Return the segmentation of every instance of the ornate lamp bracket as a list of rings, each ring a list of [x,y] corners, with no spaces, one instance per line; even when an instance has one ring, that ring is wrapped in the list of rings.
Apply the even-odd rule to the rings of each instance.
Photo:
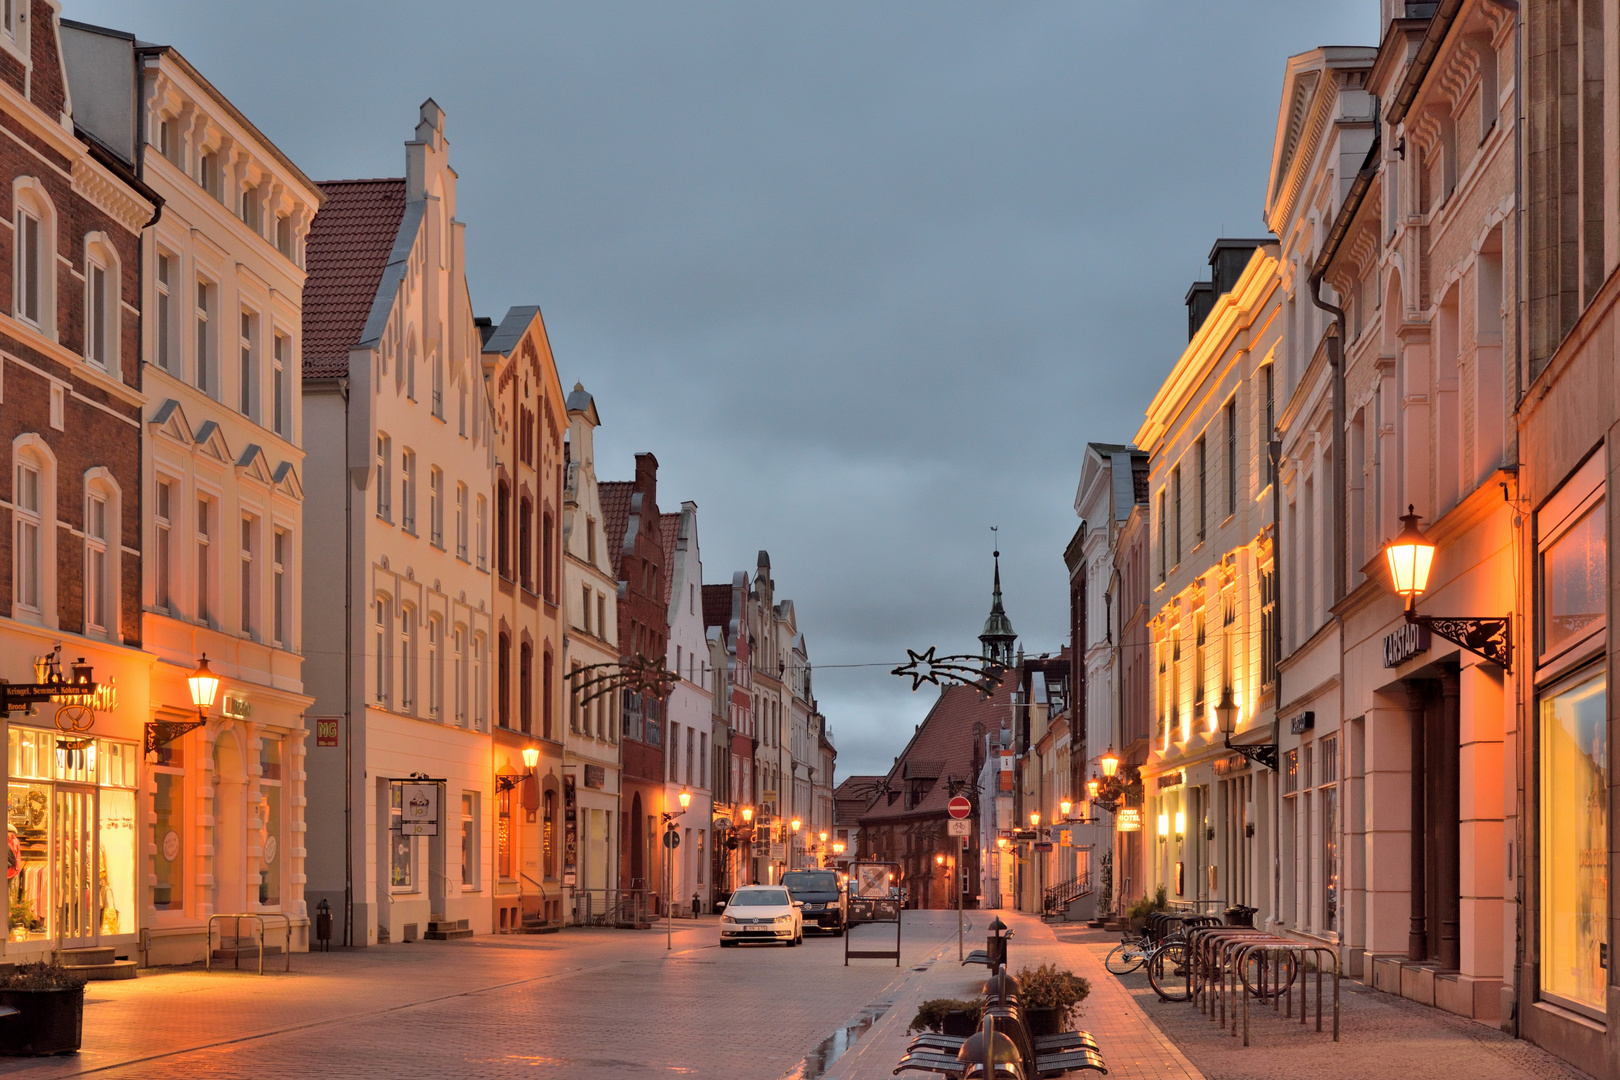
[[[169,744],[187,733],[205,725],[206,721],[200,719],[192,721],[153,721],[145,723],[144,734],[144,754],[151,754],[159,747]]]
[[[1274,772],[1277,772],[1277,763],[1278,747],[1276,743],[1246,745],[1242,744],[1234,745],[1230,740],[1230,736],[1225,736],[1225,745],[1227,749],[1239,754],[1250,761],[1263,766]]]
[[[1493,618],[1465,618],[1419,615],[1409,608],[1406,613],[1407,623],[1426,628],[1430,633],[1441,637],[1502,667],[1505,673],[1511,673],[1512,647],[1512,616]]]

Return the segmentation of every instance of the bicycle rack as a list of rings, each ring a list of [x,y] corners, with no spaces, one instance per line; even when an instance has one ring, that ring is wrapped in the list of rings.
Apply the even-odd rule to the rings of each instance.
[[[265,919],[281,919],[286,929],[285,971],[290,972],[291,944],[291,919],[284,913],[266,912],[261,913],[215,914],[208,917],[207,928],[208,937],[205,958],[205,970],[211,971],[213,933],[215,920],[235,920],[234,937],[238,943],[233,960],[234,970],[240,970],[241,920],[253,920],[257,923],[258,974],[263,975],[264,969]],[[223,934],[221,940],[223,947]]]

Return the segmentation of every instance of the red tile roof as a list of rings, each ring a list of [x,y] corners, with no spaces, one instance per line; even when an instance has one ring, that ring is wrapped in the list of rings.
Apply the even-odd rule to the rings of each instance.
[[[705,628],[717,627],[728,634],[733,606],[733,587],[729,584],[705,584],[702,588],[704,620]]]
[[[1019,681],[1009,676],[988,700],[974,687],[952,686],[945,689],[887,776],[891,789],[898,794],[891,803],[888,797],[882,797],[860,818],[864,824],[910,817],[946,815],[950,793],[946,777],[954,777],[976,786],[978,778],[974,770],[975,739],[998,730],[1011,711],[1008,707]],[[908,808],[908,763],[914,776],[936,774],[919,804]],[[974,724],[980,725],[980,734],[974,733]]]
[[[664,586],[662,599],[666,612],[669,607],[671,597],[676,549],[681,516],[680,512],[660,514],[660,528],[664,566],[663,579]]]
[[[307,276],[303,293],[303,370],[305,378],[335,378],[347,374],[349,349],[359,342],[399,228],[406,206],[406,181],[402,178],[336,181],[320,184],[327,200],[313,220],[307,240],[306,257]]]
[[[603,516],[603,533],[610,557],[614,575],[617,580],[625,580],[621,567],[623,548],[629,520],[630,507],[634,490],[634,481],[601,481],[598,486]]]

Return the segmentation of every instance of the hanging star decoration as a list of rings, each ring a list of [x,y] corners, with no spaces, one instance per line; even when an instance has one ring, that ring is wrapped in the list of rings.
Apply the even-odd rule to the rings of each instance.
[[[930,646],[923,653],[907,648],[908,661],[892,670],[892,675],[913,680],[912,690],[917,691],[924,682],[939,686],[954,684],[976,687],[987,697],[998,689],[1005,677],[1008,668],[998,662],[984,657],[971,654],[936,655],[936,647]]]
[[[667,697],[680,677],[668,670],[660,658],[651,658],[638,654],[615,662],[593,664],[573,669],[566,676],[572,684],[582,704],[619,690],[661,699]]]

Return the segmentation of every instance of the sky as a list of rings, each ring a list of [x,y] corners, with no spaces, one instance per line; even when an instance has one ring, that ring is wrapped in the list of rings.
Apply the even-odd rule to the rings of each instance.
[[[444,108],[475,309],[498,320],[511,305],[540,304],[565,388],[583,382],[599,408],[598,475],[628,480],[637,451],[658,456],[660,509],[696,501],[705,581],[724,582],[769,550],[777,599],[792,598],[814,669],[814,691],[839,750],[838,775],[886,771],[935,697],[887,673],[911,647],[973,652],[990,603],[992,526],[998,526],[1006,609],[1030,654],[1065,644],[1068,587],[1062,551],[1079,524],[1072,503],[1085,442],[1129,442],[1153,393],[1186,344],[1185,296],[1218,236],[1257,236],[1286,57],[1322,45],[1377,44],[1378,0],[1065,0],[1061,2],[537,3],[281,0],[271,8],[212,0],[63,0],[63,14],[175,47],[314,180],[401,175],[419,104],[430,95]]]

